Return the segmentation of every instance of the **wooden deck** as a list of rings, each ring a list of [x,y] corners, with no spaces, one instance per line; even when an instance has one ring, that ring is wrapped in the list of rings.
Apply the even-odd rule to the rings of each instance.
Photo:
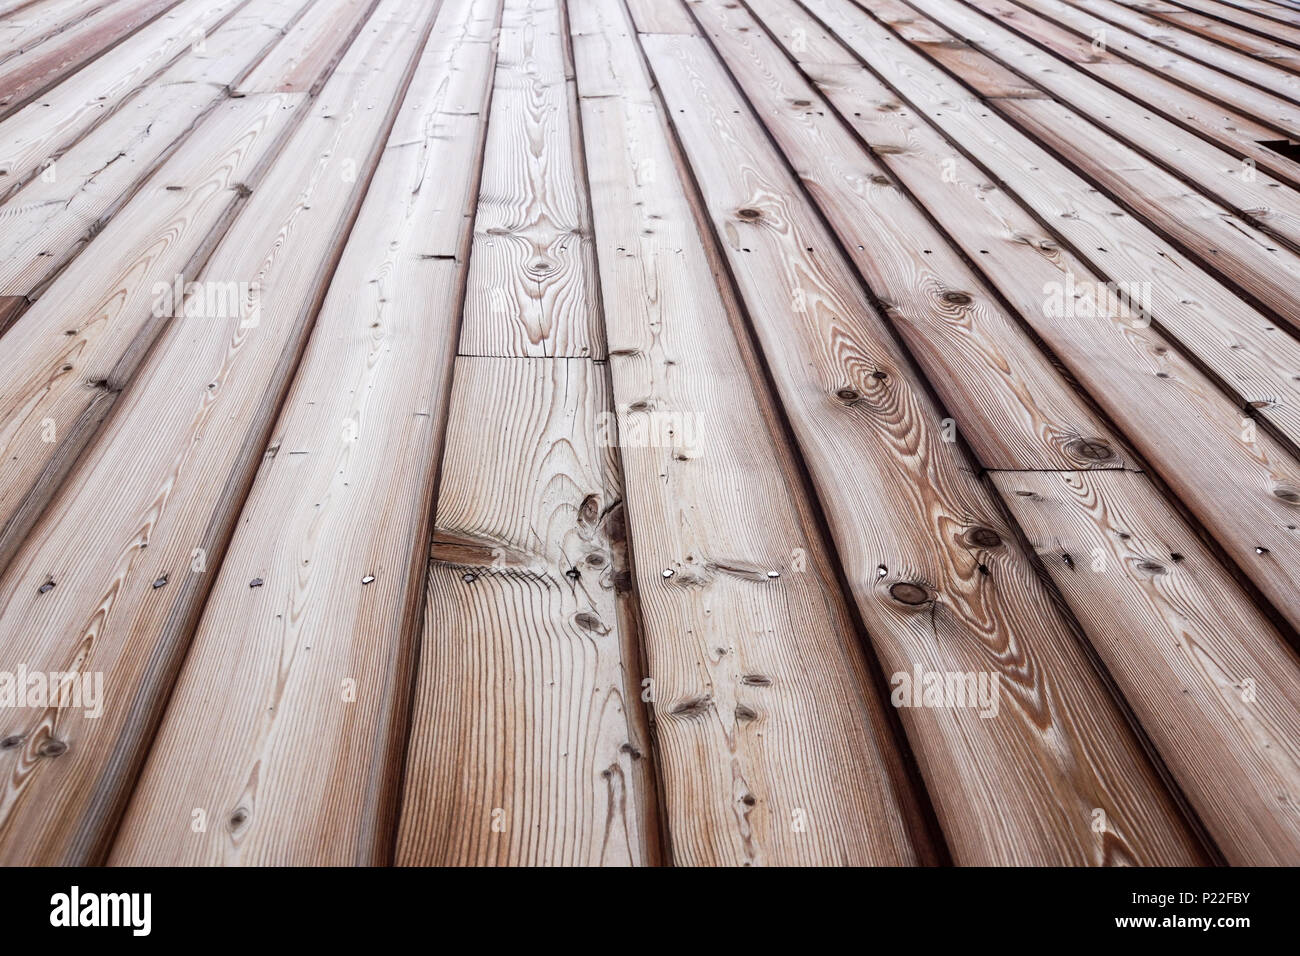
[[[1300,865],[1300,1],[1249,0],[0,0],[0,864]],[[85,694],[33,698],[31,676]]]

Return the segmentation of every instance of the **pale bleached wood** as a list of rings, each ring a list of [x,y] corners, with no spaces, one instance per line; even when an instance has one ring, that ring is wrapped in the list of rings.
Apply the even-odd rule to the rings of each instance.
[[[78,139],[126,101],[129,96],[180,59],[209,61],[213,47],[195,48],[195,32],[206,37],[218,29],[242,27],[244,34],[235,50],[240,57],[261,49],[271,40],[278,38],[279,31],[273,24],[268,32],[252,20],[239,15],[243,0],[187,0],[95,60],[87,69],[80,70],[34,101],[0,123],[0,182],[8,192],[35,176],[50,159],[57,159]],[[300,8],[305,0],[255,0],[248,8],[265,14],[268,3],[296,2]],[[195,77],[179,70],[169,77],[175,82],[193,81]]]
[[[258,282],[259,320],[251,326],[239,318],[176,320],[149,356],[102,431],[1,580],[0,632],[21,636],[0,649],[2,667],[104,671],[104,717],[89,721],[76,714],[5,710],[2,737],[17,737],[20,744],[0,752],[5,787],[0,794],[0,859],[9,862],[86,862],[102,859],[130,791],[260,460],[266,453],[275,417],[420,48],[432,24],[433,11],[396,0],[385,0],[321,94],[199,276],[199,280]],[[40,590],[51,574],[57,586]]]
[[[272,446],[250,491],[155,743],[115,844],[111,862],[126,864],[370,864],[388,861],[396,820],[399,768],[405,748],[413,661],[424,588],[433,487],[455,339],[462,270],[456,259],[478,166],[479,120],[443,111],[458,95],[451,74],[473,59],[491,59],[492,0],[452,0],[444,5],[404,100],[402,129],[392,130],[273,433]],[[204,834],[193,834],[186,820],[195,805],[207,808],[212,824]],[[217,687],[228,687],[229,704],[216,710],[208,704]]]
[[[377,0],[332,0],[328,3],[315,3],[307,14],[300,18],[284,38],[237,86],[240,93],[282,91],[315,92],[330,74],[335,63],[345,53],[353,38],[375,7]]]
[[[1282,638],[1142,475],[1119,473],[994,473],[992,478],[1067,601],[1089,632],[1092,643],[1174,776],[1230,864],[1286,866],[1300,862],[1300,682],[1300,663]]]
[[[1175,12],[1181,9],[1212,26],[1207,34],[1214,38],[1223,27],[1234,28],[1228,35],[1235,38],[1240,32],[1275,38],[1294,47],[1300,44],[1300,13],[1294,8],[1260,5],[1257,10],[1248,5],[1236,5],[1218,0],[1178,0],[1176,2],[1150,8],[1148,12],[1164,18],[1171,15],[1181,22],[1187,22],[1191,18]]]
[[[822,105],[818,96],[746,10],[699,2],[693,8],[737,82],[839,238],[873,293],[887,306],[889,320],[901,335],[984,468],[1124,468],[1125,450],[961,258],[946,237]]]
[[[507,0],[501,30],[482,182],[478,205],[460,352],[469,355],[537,355],[605,357],[605,346],[595,302],[597,295],[588,224],[584,222],[573,151],[574,119],[569,113],[558,0]]]
[[[1293,72],[1300,68],[1300,51],[1295,45],[1300,39],[1300,31],[1278,23],[1257,18],[1257,23],[1266,23],[1268,33],[1262,35],[1199,12],[1171,5],[1165,8],[1145,9],[1145,12],[1162,22],[1178,26],[1208,41],[1224,45],[1241,53]]]
[[[969,708],[905,708],[900,714],[954,858],[963,863],[1044,863],[1196,862],[1201,852],[1145,755],[1002,519],[998,508],[956,446],[941,440],[941,415],[895,345],[816,218],[797,198],[797,190],[700,38],[646,35],[641,38],[695,174],[825,511],[850,586],[887,675],[922,672],[997,673],[1002,686],[1000,715],[986,720]],[[1110,822],[1105,834],[1092,831],[1093,810],[1101,808]],[[797,316],[790,308],[800,289],[807,311]]]
[[[587,360],[459,357],[456,366],[429,576],[429,591],[397,859],[400,865],[632,865],[649,862],[641,793],[650,759],[649,741],[635,727],[640,694],[638,662],[628,658],[616,606],[627,570],[616,564],[614,551],[622,542],[623,507],[601,428],[610,404],[603,369]]]
[[[65,76],[93,60],[107,49],[176,5],[180,0],[118,0],[70,26],[41,43],[0,63],[0,117],[8,116]]]
[[[84,18],[94,14],[107,5],[108,0],[40,0],[17,13],[5,16],[0,22],[0,62],[34,47]]]
[[[1,338],[7,372],[0,382],[0,568],[7,564],[73,464],[171,318],[159,304],[159,283],[165,290],[197,278],[197,270],[242,203],[258,167],[276,148],[296,120],[302,94],[264,94],[223,103],[95,240],[90,247]]]
[[[696,34],[698,32],[690,16],[675,2],[664,2],[664,0],[626,0],[626,5],[636,30],[640,32],[653,33]]]
[[[627,498],[626,529],[634,559],[656,728],[662,797],[674,864],[911,864],[933,853],[912,825],[919,812],[894,771],[893,743],[841,595],[820,558],[824,551],[804,527],[777,441],[770,432],[695,223],[632,31],[618,0],[573,0],[569,5],[613,385],[619,424],[608,423],[606,438],[618,440]],[[796,811],[806,826],[795,830]]]

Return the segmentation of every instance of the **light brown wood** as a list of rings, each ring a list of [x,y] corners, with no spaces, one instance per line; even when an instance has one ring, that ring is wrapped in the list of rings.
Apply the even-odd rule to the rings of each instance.
[[[3,668],[104,671],[105,715],[94,722],[76,714],[5,711],[3,737],[15,737],[20,743],[0,752],[5,784],[0,800],[0,861],[91,862],[101,858],[128,797],[257,466],[267,449],[277,410],[306,338],[433,15],[397,0],[385,0],[313,105],[311,111],[209,261],[200,280],[259,282],[259,314],[255,325],[238,318],[173,322],[93,445],[1,580],[0,631],[23,636],[0,650]],[[41,590],[52,575],[56,587]]]
[[[309,14],[298,20],[284,38],[237,86],[239,93],[288,91],[315,93],[329,76],[332,69],[375,8],[376,0],[334,0],[329,4],[314,3]]]
[[[821,108],[816,94],[747,12],[698,2],[696,14],[739,85],[826,218],[904,341],[983,467],[1023,469],[1124,468],[1125,449],[1062,378],[951,245],[875,159],[864,152],[836,118]]]
[[[644,35],[642,41],[695,174],[826,513],[849,583],[886,674],[993,672],[1007,684],[998,718],[986,719],[970,708],[904,708],[900,714],[955,860],[967,863],[1197,861],[1200,851],[1031,567],[1012,541],[996,507],[956,447],[941,440],[942,418],[861,293],[819,222],[794,199],[797,187],[773,155],[701,38]],[[1089,829],[1094,809],[1103,808],[1112,827],[1103,834]],[[978,794],[990,788],[1003,795],[995,812]],[[795,288],[802,290],[807,312],[794,319]]]
[[[270,11],[286,6],[304,7],[304,0],[257,0],[242,9],[240,0],[188,0],[169,10],[169,15],[153,22],[103,54],[87,69],[80,70],[0,123],[0,179],[6,195],[41,172],[51,158],[57,160],[75,142],[111,114],[153,78],[166,71],[171,83],[202,82],[206,70],[216,63],[218,50],[243,59],[279,38],[279,29]],[[202,54],[196,48],[195,35],[206,37]],[[239,43],[227,46],[232,31],[239,31]],[[210,82],[225,83],[219,76]]]
[[[573,151],[574,121],[568,112],[559,0],[506,0],[491,108],[495,118],[489,125],[460,350],[464,355],[605,357],[605,343],[595,304],[597,298],[588,224],[584,222]]]
[[[1274,629],[1140,474],[1078,473],[994,473],[992,478],[1071,607],[1085,624],[1093,644],[1204,823],[1233,865],[1288,865],[1300,858],[1300,818],[1294,809],[1300,794],[1300,663]]]
[[[637,726],[641,680],[616,608],[626,571],[616,560],[625,517],[612,461],[599,436],[609,403],[603,370],[587,360],[460,357],[457,362],[429,578],[429,592],[397,862],[403,865],[629,865],[653,861],[653,820],[643,814],[651,745]]]
[[[606,421],[605,439],[617,443],[626,485],[626,531],[635,563],[666,817],[673,862],[679,865],[913,863],[934,853],[915,823],[919,813],[896,770],[890,728],[873,705],[874,687],[839,589],[825,563],[824,546],[804,526],[791,481],[715,281],[633,33],[618,0],[577,0],[569,6],[607,332],[616,421]]]
[[[0,568],[11,559],[59,485],[156,342],[180,311],[175,290],[194,280],[216,241],[242,205],[259,165],[274,152],[296,120],[301,94],[271,94],[228,101],[217,108],[197,139],[190,139],[95,240],[83,258],[77,260],[3,337],[7,371],[0,390]]]
[[[387,861],[399,794],[394,771],[404,754],[417,625],[421,611],[436,460],[451,370],[461,277],[458,254],[481,144],[478,118],[443,111],[457,94],[450,77],[462,64],[489,58],[495,4],[489,0],[454,0],[445,4],[405,96],[400,127],[393,129],[315,326],[196,632],[190,653],[113,850],[112,861],[127,864],[367,864]],[[191,832],[188,809],[206,807],[212,824],[203,835]],[[355,520],[359,513],[383,515],[358,535]],[[208,706],[217,686],[225,687],[226,707]],[[418,142],[406,138],[412,126],[422,131]]]

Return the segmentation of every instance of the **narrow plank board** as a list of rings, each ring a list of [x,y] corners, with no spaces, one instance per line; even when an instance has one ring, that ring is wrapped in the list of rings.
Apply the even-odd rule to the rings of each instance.
[[[940,161],[940,172],[966,150],[1043,222],[1028,236],[1048,227],[1120,290],[1135,282],[1137,292],[1149,295],[1149,311],[1167,331],[1229,384],[1243,402],[1300,445],[1300,387],[1295,370],[1300,364],[1300,345],[1267,316],[1253,308],[1140,222],[946,75],[884,27],[842,0],[808,0],[808,8],[831,26],[889,85],[888,91],[852,70],[816,69],[819,78],[835,77],[827,93],[854,126],[872,127],[873,121],[908,104],[956,145]],[[764,16],[770,7],[788,4],[791,0],[753,0]],[[1050,287],[1041,287],[1036,312],[1043,312]],[[882,141],[885,148],[908,148],[907,139]],[[1130,312],[1131,324],[1140,324],[1141,315]],[[1057,236],[1043,236],[1056,246]]]
[[[610,359],[627,504],[626,531],[633,555],[656,727],[657,754],[672,860],[677,865],[911,864],[933,856],[912,794],[906,792],[891,735],[822,543],[805,529],[791,478],[769,426],[696,227],[632,32],[617,0],[578,0],[569,6]],[[796,810],[807,826],[795,830]]]
[[[903,687],[901,675],[915,672],[993,674],[1006,683],[998,718],[985,720],[970,708],[904,708],[900,713],[955,861],[963,863],[1039,863],[1196,862],[1201,852],[1033,569],[1014,543],[997,507],[956,446],[941,439],[941,415],[893,342],[812,211],[789,199],[798,190],[755,124],[741,117],[742,105],[702,39],[648,35],[641,38],[692,167],[823,505],[847,578],[886,673]],[[1106,833],[1093,832],[1090,821],[1099,807],[1110,822]],[[808,311],[796,318],[789,307],[800,288]],[[996,808],[983,795],[1000,793]]]
[[[574,119],[569,112],[558,0],[507,0],[505,7],[475,231],[460,352],[467,355],[605,357],[603,333],[595,305],[597,294],[588,223],[584,222],[574,155]]]
[[[993,473],[992,478],[1074,612],[1082,619],[1098,652],[1183,790],[1230,864],[1286,866],[1300,862],[1300,720],[1300,660],[1141,474],[1076,472],[1055,474]]]
[[[334,65],[347,49],[356,33],[372,13],[377,0],[334,0],[328,4],[315,3],[308,15],[299,19],[281,42],[237,86],[239,93],[282,91],[315,92],[328,77]]]
[[[1126,464],[1123,446],[1071,388],[935,226],[837,120],[814,102],[819,97],[747,11],[699,2],[693,7],[723,60],[878,299],[887,304],[888,315],[983,467],[1013,469],[1123,468]]]
[[[1070,0],[1027,0],[1035,6],[1040,4],[1054,16],[1059,11],[1076,23],[1094,21],[1106,29],[1107,43],[1126,47],[1131,36],[1186,58],[1190,62],[1203,64],[1231,76],[1237,77],[1294,102],[1300,97],[1300,78],[1291,72],[1195,34],[1175,24],[1161,20],[1114,0],[1091,0],[1085,9]]]
[[[65,272],[4,336],[7,374],[0,383],[0,569],[11,559],[79,454],[98,428],[169,321],[170,312],[160,297],[160,288],[172,296],[177,281],[190,282],[246,196],[260,164],[274,153],[296,120],[302,94],[265,94],[222,103],[197,138],[190,139],[92,244],[92,250]]]
[[[391,853],[418,623],[421,615],[435,474],[454,349],[462,266],[432,250],[459,250],[481,143],[478,118],[443,112],[455,68],[472,59],[491,59],[492,0],[451,0],[443,5],[402,107],[406,122],[423,130],[419,143],[394,128],[334,277],[213,588],[170,704],[114,846],[112,862],[130,865],[340,865],[386,863]],[[212,825],[201,835],[190,831],[191,808],[207,807]],[[213,693],[229,693],[228,706],[211,708]]]
[[[1097,337],[1106,325],[1079,325],[1070,309],[1067,322],[1044,322],[1051,289],[1063,292],[1072,281],[1078,293],[1112,287],[1078,284],[1133,281],[1132,276],[1151,276],[1152,315],[1249,401],[1250,412],[1295,433],[1297,403],[1289,397],[1296,364],[1276,361],[1278,353],[1296,348],[1293,340],[1258,316],[1251,333],[1251,310],[1210,281],[1197,284],[1195,269],[1148,234],[1114,242],[1125,219],[1088,217],[1087,190],[1070,191],[1057,177],[1042,178],[1053,158],[1005,123],[995,125],[988,110],[876,24],[848,7],[821,1],[815,8],[858,53],[867,55],[908,103],[956,143],[971,147],[989,171],[972,171],[954,146],[928,159],[917,151],[929,177],[950,162],[957,189],[931,207],[946,213],[965,208],[972,224],[989,218],[980,208],[996,207],[992,219],[973,235],[962,227],[963,218],[946,215],[950,231],[966,236],[968,254],[977,255],[1027,320],[1034,322],[1089,390],[1118,420],[1132,422],[1126,433],[1141,454],[1168,467],[1162,474],[1231,555],[1290,620],[1300,624],[1300,579],[1294,571],[1300,558],[1300,475],[1294,458],[1235,405],[1225,402],[1213,383],[1129,310],[1122,310],[1107,337]],[[822,85],[844,116],[862,128],[867,142],[908,152],[917,148],[910,132],[899,136],[871,118],[902,111],[897,94],[856,96],[870,82],[853,73]],[[988,178],[994,177],[1041,214],[1031,221]],[[1160,257],[1124,267],[1124,258],[1107,259],[1112,254],[1149,256],[1152,250]],[[1092,358],[1098,345],[1110,343],[1103,361]],[[836,77],[845,68],[830,66],[817,72]],[[1022,244],[1044,261],[1035,268],[1035,256],[1016,250]],[[1202,312],[1195,306],[1217,301],[1223,305]],[[1064,248],[1059,238],[1069,235],[1078,239]],[[1015,275],[1036,276],[1033,282],[1017,282]]]
[[[6,15],[4,20],[0,22],[0,62],[37,45],[86,17],[91,16],[107,5],[108,0],[41,0],[15,15]]]
[[[5,668],[104,671],[105,714],[95,721],[65,712],[5,711],[3,734],[21,742],[0,754],[0,860],[52,863],[102,860],[171,688],[259,461],[266,451],[278,409],[320,303],[433,17],[399,0],[385,0],[344,60],[200,274],[199,281],[219,283],[258,283],[257,317],[181,319],[170,324],[104,427],[0,581],[0,632],[22,636],[0,650]],[[51,575],[57,586],[41,590]]]
[[[1180,8],[1196,14],[1201,19],[1222,27],[1227,26],[1236,27],[1228,35],[1234,37],[1240,32],[1272,37],[1293,47],[1300,46],[1300,14],[1293,8],[1264,7],[1255,12],[1217,0],[1180,0],[1165,9],[1153,9],[1148,11],[1161,17],[1174,16],[1181,22],[1187,22],[1187,17],[1171,12]],[[1279,15],[1272,17],[1266,10]]]
[[[95,60],[91,69],[80,70],[37,99],[0,123],[0,182],[9,193],[41,171],[49,159],[56,159],[83,135],[119,107],[129,96],[181,58],[206,58],[209,46],[200,54],[194,42],[195,31],[206,37],[226,24],[242,24],[246,30],[255,29],[254,24],[237,14],[246,0],[187,0]],[[250,32],[241,51],[262,49],[271,37],[263,35],[258,43]],[[181,83],[193,78],[179,75],[172,78]],[[266,7],[266,0],[255,0],[258,10]]]
[[[663,2],[663,0],[626,0],[627,6],[636,30],[640,32],[655,33],[694,34],[698,33],[690,16],[675,2]]]
[[[97,14],[84,19],[29,51],[19,54],[0,64],[0,117],[8,116],[64,77],[94,59],[107,49],[177,4],[180,0],[119,0]]]
[[[621,571],[614,559],[623,518],[616,478],[599,432],[610,403],[603,369],[587,360],[459,357],[456,366],[428,584],[429,590],[397,860],[402,865],[633,865],[653,861],[642,804],[650,743],[636,727],[640,678],[637,660],[620,626],[616,606]]]
[[[1300,90],[1300,78],[1281,71],[1273,70],[1246,57],[1238,57],[1264,71],[1270,79],[1281,78],[1282,82],[1261,87],[1248,77],[1246,71],[1233,68],[1221,71],[1169,47],[1154,43],[1096,15],[1070,5],[1039,0],[1019,0],[1021,6],[1066,26],[1082,37],[1092,39],[1094,30],[1107,50],[1139,65],[1154,66],[1168,77],[1260,120],[1296,135],[1300,133],[1300,111],[1290,91]],[[1097,2],[1092,9],[1100,11],[1103,5]],[[1123,8],[1114,7],[1122,16]]]
[[[1106,150],[1100,162],[1108,168],[1120,164],[1128,196],[1146,196],[1151,210],[1161,211],[1174,223],[1189,221],[1199,225],[1189,235],[1174,234],[1190,244],[1203,237],[1196,247],[1224,245],[1252,249],[1252,243],[1232,242],[1244,222],[1300,247],[1300,195],[1260,169],[1245,177],[1239,158],[1151,112],[1069,66],[1053,61],[1052,66],[1034,74],[1053,99],[992,104],[1014,118],[1027,113],[1042,122],[1064,125],[1065,133],[1052,141],[1066,158],[1075,159]],[[913,6],[935,17],[938,23],[971,39],[985,52],[1024,73],[1028,59],[1048,59],[1027,42],[989,18],[950,0],[916,0]],[[1288,261],[1279,267],[1300,275],[1300,260],[1289,250],[1278,254]],[[1186,195],[1188,183],[1195,185],[1208,200]],[[1159,165],[1136,172],[1142,157]],[[1167,232],[1174,232],[1162,218],[1158,222]]]

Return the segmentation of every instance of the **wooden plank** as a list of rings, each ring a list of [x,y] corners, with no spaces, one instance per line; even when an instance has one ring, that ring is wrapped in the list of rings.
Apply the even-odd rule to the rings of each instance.
[[[1112,19],[1106,19],[1070,5],[1049,0],[1017,0],[1021,6],[1066,26],[1079,35],[1091,39],[1095,30],[1106,50],[1140,65],[1155,67],[1167,77],[1269,124],[1294,134],[1300,134],[1295,94],[1300,92],[1300,78],[1237,55],[1240,63],[1221,69],[1163,44],[1158,44],[1123,28],[1120,23],[1126,11],[1116,5],[1093,4],[1091,9],[1099,12],[1105,9]],[[1165,30],[1160,34],[1167,39],[1171,31]],[[1244,68],[1248,62],[1256,69]],[[1258,85],[1261,78],[1266,85]]]
[[[404,101],[405,123],[423,130],[417,143],[395,127],[350,236],[263,460],[203,613],[181,676],[117,840],[111,861],[128,865],[281,864],[336,865],[386,863],[391,851],[418,622],[421,614],[436,466],[449,386],[462,277],[457,261],[481,143],[479,118],[445,112],[454,71],[474,59],[491,59],[492,0],[455,0],[444,5]],[[196,837],[187,821],[194,806],[208,807],[213,826]],[[229,688],[228,706],[214,709],[208,704],[219,687]]]
[[[1123,468],[1127,461],[1124,447],[1072,389],[949,242],[875,159],[865,153],[835,117],[819,107],[817,93],[788,62],[780,49],[744,9],[698,3],[695,12],[733,76],[877,298],[887,304],[888,315],[983,468],[1024,469]]]
[[[29,303],[24,296],[0,296],[0,336],[9,329]]]
[[[334,0],[328,4],[314,4],[309,15],[300,18],[279,44],[237,86],[239,93],[283,91],[314,92],[319,89],[375,7],[377,0]]]
[[[1300,247],[1300,196],[1262,171],[1243,177],[1239,158],[1166,121],[1072,69],[1058,65],[1037,75],[1055,98],[997,102],[994,108],[1028,125],[1041,141],[1083,168],[1115,195],[1232,278],[1272,306],[1283,303],[1279,314],[1300,316],[1291,295],[1264,295],[1260,285],[1300,282],[1300,258],[1289,249],[1278,249],[1269,236],[1289,240],[1293,248]],[[915,8],[935,16],[940,23],[975,39],[983,49],[1007,63],[1017,63],[1035,54],[1033,46],[951,0],[916,0]],[[1188,182],[1198,187],[1205,197],[1186,191]],[[1143,160],[1161,163],[1169,174]]]
[[[1091,635],[1092,643],[1213,838],[1233,865],[1293,865],[1300,856],[1300,818],[1293,809],[1300,790],[1300,661],[1245,594],[1227,576],[1189,528],[1178,519],[1144,476],[1127,473],[994,473],[992,477],[1065,598]]]
[[[1166,79],[1163,75],[1127,61],[1069,32],[1063,26],[1002,0],[990,0],[979,7],[979,12],[1010,30],[1052,50],[1074,67],[1062,70],[1059,60],[1021,43],[1003,55],[1019,71],[1069,101],[1071,88],[1078,94],[1073,98],[1074,106],[1098,105],[1091,114],[1107,125],[1117,109],[1132,134],[1127,141],[1133,146],[1158,145],[1166,158],[1181,158],[1161,141],[1170,134],[1186,142],[1186,135],[1154,120],[1149,112],[1135,113],[1138,103],[1227,150],[1232,155],[1209,169],[1208,183],[1220,184],[1227,178],[1250,184],[1257,182],[1256,169],[1264,170],[1293,186],[1300,186],[1300,164],[1260,144],[1280,137],[1280,132]],[[979,40],[979,46],[994,55],[1004,32],[991,30],[985,20],[964,16],[962,33]],[[987,96],[978,72],[970,67],[948,68]],[[1080,85],[1078,74],[1084,73],[1103,83]],[[942,64],[949,65],[928,47],[924,50]],[[1253,200],[1247,200],[1245,208],[1254,210]],[[1276,185],[1265,186],[1277,193]],[[1272,200],[1266,196],[1264,209]]]
[[[886,88],[863,71],[841,66],[808,67],[839,111],[914,190],[1102,406],[1232,556],[1289,619],[1300,624],[1300,581],[1291,572],[1300,558],[1297,509],[1289,491],[1300,488],[1300,471],[1289,453],[1220,392],[1167,338],[1172,330],[1243,394],[1277,394],[1262,373],[1291,340],[1260,322],[1257,336],[1240,326],[1222,343],[1222,322],[1250,312],[1229,298],[1202,314],[1195,305],[1214,301],[1212,284],[1195,292],[1183,285],[1196,271],[1171,251],[1164,263],[1101,257],[1099,246],[1129,255],[1143,248],[1160,254],[1158,239],[1136,235],[1113,241],[1124,219],[1089,212],[1084,190],[1071,190],[1051,168],[1051,157],[1011,128],[987,125],[989,111],[885,31],[850,8],[822,2],[819,12],[857,50],[868,55],[894,88]],[[1161,325],[1148,325],[1130,310],[1108,308],[1048,309],[1051,291],[1072,289],[1096,302],[1100,291],[1136,275],[1153,276],[1150,312]],[[1295,421],[1280,413],[1289,401],[1251,412],[1285,427]],[[1273,372],[1279,384],[1294,374],[1285,360]],[[954,146],[957,142],[973,150],[978,168]],[[929,133],[925,119],[950,138],[948,143]],[[1032,218],[1020,202],[1041,213]],[[753,0],[756,8],[775,0]]]
[[[1224,0],[1224,6],[1231,9],[1230,16],[1235,18],[1239,11],[1248,11],[1263,18],[1293,25],[1300,26],[1300,9],[1290,3],[1284,3],[1264,2],[1264,0]]]
[[[429,582],[429,596],[397,860],[400,865],[633,865],[649,861],[647,821],[641,812],[650,744],[635,726],[640,682],[635,654],[620,626],[615,604],[620,570],[612,559],[623,511],[607,448],[598,439],[609,402],[603,369],[584,359],[457,358]]]
[[[0,62],[37,45],[83,19],[96,13],[107,4],[107,0],[43,0],[38,3],[28,7],[19,14],[7,16],[0,23]]]
[[[1285,42],[1275,42],[1250,31],[1197,12],[1175,8],[1171,11],[1154,10],[1148,11],[1159,20],[1178,26],[1207,40],[1227,46],[1234,50],[1279,67],[1293,71],[1300,69],[1300,50]],[[1261,21],[1269,23],[1271,28],[1276,31],[1279,40],[1287,40],[1293,44],[1300,36],[1300,31],[1291,30],[1275,22]]]
[[[187,63],[175,65],[140,90],[16,192],[0,208],[7,224],[0,242],[0,293],[38,297],[50,280],[96,236],[177,146],[197,130],[202,137],[203,122],[215,106],[226,98],[229,85],[250,68],[311,0],[257,0],[243,13],[256,15],[255,21],[240,15],[222,24]]]
[[[983,719],[969,708],[903,708],[900,713],[955,861],[959,863],[1197,861],[1199,850],[1132,735],[1026,558],[1012,542],[998,508],[955,445],[942,440],[940,414],[866,298],[813,212],[793,199],[798,187],[781,166],[700,38],[645,36],[641,39],[711,216],[821,501],[851,588],[885,671],[902,691],[906,673],[997,673],[1008,689],[997,719]],[[1112,821],[1105,835],[1089,829],[1097,807]],[[796,317],[789,306],[801,289],[809,312]],[[984,795],[1002,795],[995,808]]]
[[[0,386],[0,568],[14,556],[29,530],[160,334],[169,325],[170,310],[160,306],[160,291],[191,281],[241,205],[261,163],[275,152],[304,98],[301,94],[264,94],[221,103],[198,136],[190,139],[94,241],[90,253],[75,262],[3,337],[8,372]]]
[[[625,0],[635,29],[640,32],[651,33],[695,34],[698,32],[689,14],[675,2],[665,3],[660,0]]]
[[[207,36],[222,26],[251,25],[245,17],[231,15],[242,7],[245,0],[188,0],[95,60],[92,68],[78,71],[29,105],[0,122],[0,182],[8,193],[38,174],[49,160],[59,158],[77,139],[116,110],[133,93],[179,58],[205,58],[212,48],[205,46],[202,53],[195,49],[194,32]],[[250,33],[239,55],[262,48],[271,36],[260,36],[260,43]],[[184,82],[192,78],[174,74],[174,82]],[[265,9],[266,3],[258,0],[257,9]]]
[[[588,224],[584,221],[573,152],[575,127],[568,111],[558,0],[506,0],[483,171],[460,346],[461,355],[605,356],[604,334],[594,304],[597,295]]]
[[[914,863],[934,856],[906,781],[861,648],[819,536],[807,530],[781,440],[770,432],[748,357],[743,353],[696,226],[632,31],[617,0],[580,0],[569,7],[606,324],[626,497],[626,525],[642,612],[648,676],[652,681],[659,774],[673,862],[680,865]],[[796,809],[807,826],[793,829]]]
[[[1169,5],[1173,9],[1181,9],[1192,12],[1220,25],[1236,27],[1230,35],[1236,36],[1238,32],[1245,31],[1267,37],[1273,37],[1292,46],[1300,45],[1300,13],[1293,8],[1260,6],[1257,11],[1240,7],[1218,0],[1180,0]]]
[[[119,0],[98,14],[88,17],[39,45],[0,64],[0,117],[8,116],[66,76],[102,54],[105,50],[150,22],[177,4],[180,0]]]
[[[385,0],[283,151],[198,277],[208,283],[246,282],[246,299],[258,282],[257,314],[230,318],[185,318],[170,324],[107,423],[1,580],[0,632],[22,636],[0,650],[6,669],[103,671],[105,696],[103,717],[91,721],[66,712],[5,711],[3,734],[22,742],[0,754],[5,786],[0,795],[0,861],[68,862],[102,860],[174,681],[247,490],[269,443],[276,414],[390,126],[433,16],[399,0]],[[50,574],[57,586],[41,589]]]

